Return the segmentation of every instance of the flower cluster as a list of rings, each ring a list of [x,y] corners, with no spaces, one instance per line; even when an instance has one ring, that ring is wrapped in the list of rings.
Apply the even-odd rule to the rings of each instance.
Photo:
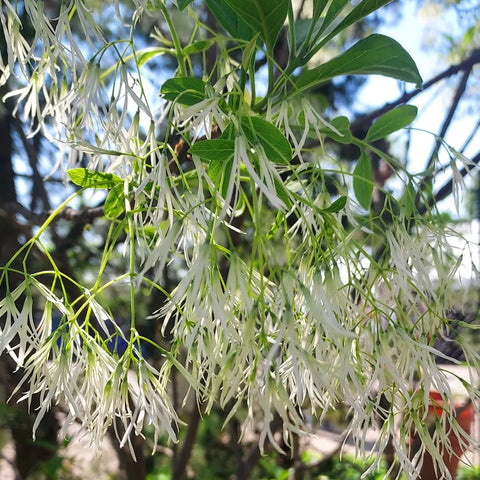
[[[361,451],[365,451],[365,429],[378,428],[377,449],[382,452],[393,437],[403,470],[413,477],[418,472],[420,457],[409,458],[407,444],[396,436],[399,416],[404,415],[406,428],[428,434],[417,411],[426,410],[429,389],[436,389],[448,405],[452,395],[444,373],[436,364],[435,338],[449,325],[446,313],[454,304],[451,285],[459,263],[451,263],[445,231],[387,193],[381,216],[367,210],[374,186],[373,174],[349,170],[323,138],[354,144],[346,117],[328,122],[307,97],[288,97],[290,84],[283,89],[270,86],[265,108],[255,101],[253,77],[248,91],[246,77],[254,56],[239,63],[222,37],[216,38],[221,54],[213,71],[196,78],[192,59],[211,45],[198,32],[209,31],[195,16],[190,49],[182,46],[174,28],[169,29],[171,40],[157,34],[160,45],[152,50],[138,48],[134,30],[144,15],[163,15],[167,26],[173,24],[165,3],[135,0],[132,24],[126,27],[125,7],[116,1],[117,16],[123,20],[110,41],[82,0],[64,1],[53,20],[38,1],[26,0],[24,6],[36,36],[26,40],[16,8],[6,0],[0,18],[8,47],[7,58],[1,60],[1,81],[11,88],[5,99],[17,99],[17,110],[30,124],[31,134],[41,130],[58,144],[61,158],[55,167],[85,172],[85,176],[69,176],[82,189],[106,189],[105,214],[109,227],[93,283],[72,278],[62,273],[42,241],[60,206],[33,238],[2,270],[0,283],[7,293],[0,301],[0,353],[5,351],[25,373],[18,389],[26,389],[22,397],[30,405],[39,400],[35,430],[48,408],[59,402],[68,410],[67,423],[79,420],[97,444],[112,425],[122,446],[151,425],[156,441],[163,432],[176,442],[179,419],[167,391],[171,368],[178,368],[208,411],[217,404],[243,419],[245,428],[260,425],[259,441],[276,443],[271,424],[277,416],[283,423],[285,436],[309,430],[306,412],[321,419],[341,401],[352,411],[349,429]],[[145,63],[165,54],[174,56],[179,66],[160,103],[149,94]],[[152,306],[151,321],[159,321],[161,338],[144,338],[138,331],[136,301],[138,291],[148,286],[162,292],[164,304]],[[120,286],[128,289],[130,326],[127,333],[103,302],[106,293]],[[422,189],[422,182],[385,154],[382,158],[396,168],[405,191]],[[33,246],[43,252],[52,270],[32,273],[26,270]],[[106,275],[107,267],[119,252],[125,257],[124,272]],[[158,348],[162,358],[156,363],[146,359],[141,347],[144,341]],[[466,344],[462,346],[470,364],[478,364],[479,355]],[[244,52],[257,47],[256,37],[242,46]],[[9,278],[23,279],[10,290]],[[313,152],[307,148],[310,141],[321,147]],[[14,268],[17,259],[23,260],[24,270]],[[75,18],[80,34],[75,33],[71,19]],[[64,285],[74,285],[75,298]],[[365,154],[367,142],[357,141]],[[119,39],[125,27],[129,38]],[[284,90],[285,98],[272,95]]]

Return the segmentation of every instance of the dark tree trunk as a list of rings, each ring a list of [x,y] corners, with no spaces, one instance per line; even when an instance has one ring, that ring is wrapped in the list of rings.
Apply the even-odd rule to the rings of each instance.
[[[58,423],[52,411],[47,412],[37,432],[38,441],[34,442],[32,438],[32,428],[35,416],[29,414],[25,402],[15,403],[21,395],[19,391],[9,402],[13,413],[12,420],[9,426],[15,446],[17,474],[21,478],[26,478],[28,474],[38,470],[40,465],[55,455],[57,447],[57,439]],[[10,103],[2,103],[0,110],[0,233],[1,237],[0,246],[0,266],[5,266],[20,245],[19,236],[23,233],[11,207],[18,201],[15,185],[15,174],[13,166],[13,145],[12,132],[13,120]],[[22,371],[14,372],[15,366],[8,355],[2,355],[0,369],[1,401],[5,402],[12,394],[16,385],[22,377]],[[13,289],[17,280],[13,275],[9,279],[9,290]],[[4,284],[0,284],[0,299],[4,298],[6,292]],[[0,88],[0,98],[7,94],[7,86]]]

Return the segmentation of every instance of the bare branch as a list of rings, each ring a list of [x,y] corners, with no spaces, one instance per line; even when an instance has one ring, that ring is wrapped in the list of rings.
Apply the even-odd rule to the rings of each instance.
[[[87,224],[92,223],[95,219],[104,215],[104,208],[102,204],[101,206],[78,209],[74,209],[70,207],[66,207],[57,214],[56,219],[64,219],[76,223]],[[18,214],[24,217],[29,223],[36,225],[42,225],[51,214],[51,212],[39,213],[40,214],[34,213],[18,202],[11,202],[6,204],[3,213],[4,216],[9,215],[9,216]]]
[[[300,19],[303,13],[303,11],[305,4],[306,0],[302,0],[295,16],[295,19],[298,20]]]
[[[474,128],[472,130],[470,134],[462,146],[459,151],[463,154],[475,136],[480,127],[480,119],[479,119],[476,124]]]
[[[480,63],[480,49],[475,49],[470,56],[460,63],[455,65],[451,66],[424,84],[421,90],[417,89],[403,95],[393,102],[387,103],[378,109],[360,118],[352,124],[352,131],[358,129],[360,125],[370,124],[377,118],[397,106],[404,104],[416,96],[437,83],[462,71],[467,71],[472,70],[473,66]]]
[[[51,209],[49,198],[44,185],[43,178],[38,169],[38,157],[36,149],[29,141],[24,131],[22,122],[20,121],[18,117],[13,117],[13,124],[19,136],[28,159],[29,165],[33,173],[32,178],[33,184],[34,186],[32,194],[32,204],[39,198],[42,200],[43,208],[48,210]]]
[[[418,208],[419,214],[423,215],[437,203],[446,198],[452,193],[453,187],[453,176],[430,198],[427,204],[422,206]],[[470,168],[464,167],[459,172],[462,178],[468,175],[474,168]],[[480,152],[470,160],[475,165],[480,165]]]
[[[201,419],[199,407],[193,407],[188,424],[188,428],[182,448],[178,456],[175,460],[172,470],[172,478],[175,479],[182,480],[185,476],[187,466],[191,456],[195,442]]]
[[[458,85],[456,92],[449,110],[439,133],[433,150],[430,157],[427,162],[425,169],[426,170],[432,165],[436,158],[440,147],[448,129],[452,121],[461,99],[466,89],[467,83],[473,67],[471,64],[470,68],[466,69],[463,74]]]

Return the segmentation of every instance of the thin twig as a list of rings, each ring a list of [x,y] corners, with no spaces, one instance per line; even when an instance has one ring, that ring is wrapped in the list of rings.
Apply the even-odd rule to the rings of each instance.
[[[478,120],[475,126],[472,130],[470,134],[467,138],[462,146],[459,151],[459,152],[463,154],[475,136],[480,127],[480,120]]]

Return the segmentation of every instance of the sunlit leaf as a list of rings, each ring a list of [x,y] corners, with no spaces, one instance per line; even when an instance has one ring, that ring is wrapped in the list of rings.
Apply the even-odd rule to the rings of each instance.
[[[210,48],[213,43],[213,39],[208,39],[206,40],[200,40],[192,43],[186,46],[183,50],[184,54],[189,55],[200,53]]]
[[[136,60],[137,64],[140,68],[142,66],[154,58],[163,54],[168,51],[168,50],[164,48],[160,48],[154,47],[156,48],[147,48],[138,52],[137,51]]]
[[[371,142],[385,137],[409,125],[416,117],[418,109],[414,106],[410,105],[403,105],[391,110],[378,118],[369,129],[365,138],[365,141]]]
[[[318,85],[340,75],[363,75],[376,74],[386,76],[420,85],[422,80],[415,63],[406,50],[397,42],[391,38],[380,34],[374,34],[360,41],[344,53],[317,67],[301,74],[297,80],[296,87],[299,91]]]
[[[68,176],[73,183],[84,188],[109,189],[120,183],[123,185],[123,179],[122,179],[116,175],[82,168],[75,168],[67,171]]]
[[[312,14],[315,21],[319,19],[325,8],[329,2],[329,0],[317,0],[313,2],[313,12]]]
[[[331,25],[334,20],[338,19],[342,11],[349,2],[349,0],[336,0],[331,3],[323,19],[323,21],[320,25],[319,32],[323,32]]]
[[[242,68],[247,71],[249,68],[253,59],[255,58],[255,52],[257,47],[258,33],[249,41],[249,42],[246,46],[243,52],[242,59]]]
[[[114,187],[109,193],[105,201],[104,208],[104,212],[106,217],[113,220],[123,213],[125,209],[125,201],[124,188],[123,184],[119,184]]]

